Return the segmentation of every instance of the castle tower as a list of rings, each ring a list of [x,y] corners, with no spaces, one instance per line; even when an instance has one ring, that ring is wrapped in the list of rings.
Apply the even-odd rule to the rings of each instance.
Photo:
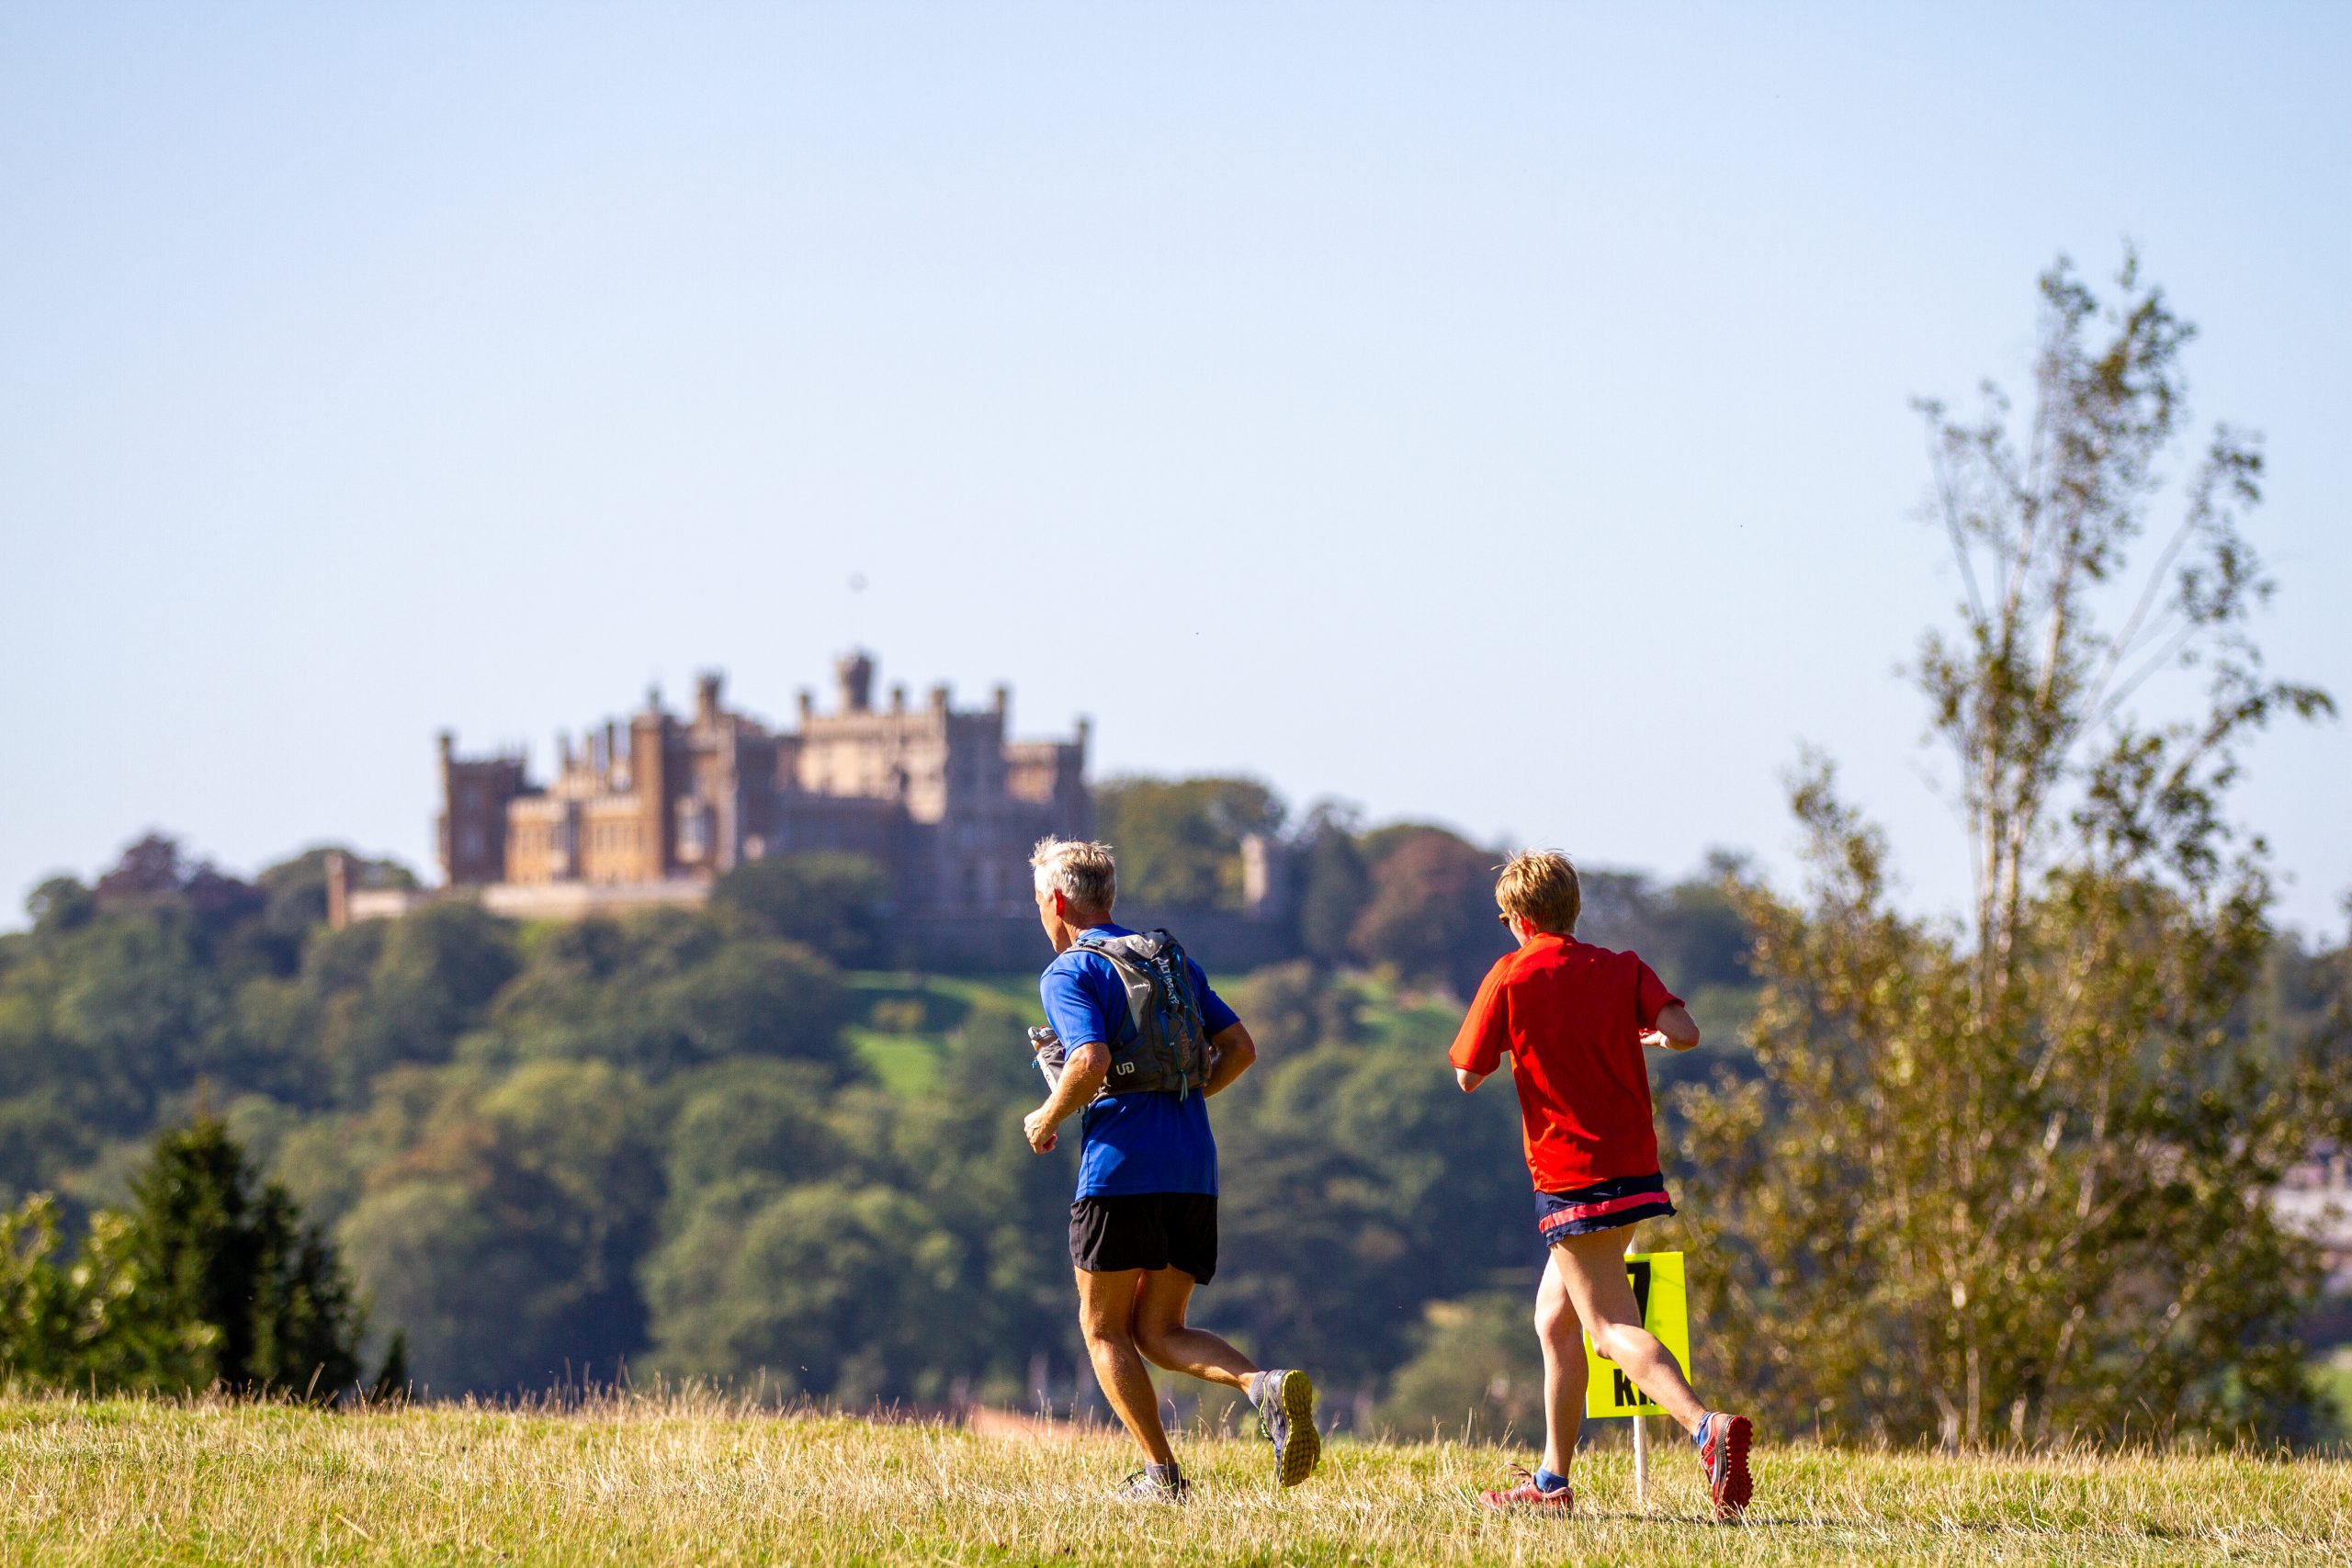
[[[647,708],[630,719],[630,782],[639,826],[639,866],[636,880],[650,882],[665,879],[675,862],[673,816],[671,800],[673,785],[667,743],[670,719],[661,707],[659,690],[649,691]]]
[[[842,712],[862,714],[870,711],[872,684],[875,669],[873,659],[863,650],[854,650],[836,660]]]

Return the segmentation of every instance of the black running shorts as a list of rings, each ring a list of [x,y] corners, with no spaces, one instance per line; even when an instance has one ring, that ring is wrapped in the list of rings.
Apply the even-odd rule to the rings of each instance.
[[[1080,1198],[1071,1205],[1069,1235],[1071,1260],[1077,1269],[1091,1272],[1175,1268],[1190,1275],[1197,1284],[1207,1284],[1216,1271],[1218,1247],[1216,1195],[1190,1193],[1154,1193]]]

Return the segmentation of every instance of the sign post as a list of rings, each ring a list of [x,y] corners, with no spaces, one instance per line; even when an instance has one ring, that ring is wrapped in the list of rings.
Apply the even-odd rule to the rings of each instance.
[[[1643,1325],[1687,1372],[1690,1360],[1684,1256],[1680,1252],[1629,1253],[1624,1259]],[[1630,1416],[1634,1421],[1634,1485],[1636,1505],[1645,1507],[1647,1450],[1645,1416],[1663,1410],[1633,1384],[1621,1369],[1599,1354],[1587,1333],[1588,1382],[1587,1417]]]

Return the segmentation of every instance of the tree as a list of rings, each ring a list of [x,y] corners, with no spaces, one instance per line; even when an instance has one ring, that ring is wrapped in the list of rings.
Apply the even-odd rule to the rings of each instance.
[[[1300,943],[1307,955],[1319,964],[1336,966],[1351,958],[1353,928],[1372,893],[1371,880],[1356,840],[1356,824],[1351,812],[1327,802],[1313,809],[1300,841],[1305,869],[1299,908]]]
[[[0,1382],[34,1387],[184,1391],[208,1382],[218,1330],[211,1325],[158,1315],[141,1297],[137,1231],[123,1216],[103,1211],[94,1216],[74,1259],[60,1260],[61,1233],[55,1199],[41,1192],[0,1218]]]
[[[1510,946],[1492,895],[1499,859],[1440,828],[1401,824],[1374,833],[1366,843],[1373,892],[1352,931],[1352,949],[1366,962],[1389,964],[1407,976],[1442,981],[1466,996],[1493,961]]]
[[[300,965],[305,942],[312,933],[326,925],[328,918],[328,861],[336,854],[345,855],[355,886],[413,888],[417,878],[402,865],[387,859],[370,859],[340,846],[322,845],[263,870],[255,880],[266,899],[252,934],[255,942],[265,953],[275,974],[290,976]]]
[[[1811,872],[1803,897],[1785,901],[1751,880],[1739,891],[1765,992],[1752,1032],[1761,1081],[1685,1095],[1696,1166],[1692,1221],[1717,1232],[1730,1256],[1700,1276],[1724,1372],[1790,1427],[1968,1444],[2248,1427],[2291,1436],[2306,1400],[2291,1323],[2313,1276],[2309,1247],[2278,1230],[2264,1197],[2316,1134],[2341,1079],[2261,1038],[2249,1005],[2270,941],[2265,846],[2238,833],[2224,810],[2245,737],[2277,717],[2332,712],[2324,693],[2265,676],[2246,624],[2271,589],[2239,521],[2258,500],[2259,450],[2226,426],[2214,431],[2140,581],[2126,570],[2165,494],[2163,460],[2185,433],[2180,352],[2192,333],[2127,259],[2112,303],[2102,303],[2063,261],[2044,276],[2035,404],[2020,441],[1998,392],[1970,425],[1928,403],[1935,501],[1964,589],[1956,627],[1926,636],[1916,676],[1957,767],[1976,892],[1965,927],[1908,918],[1889,905],[1884,837],[1838,795],[1827,763],[1809,760],[1792,790]],[[2146,728],[2130,705],[2144,680],[2175,665],[2205,674],[2196,718]]]
[[[146,1168],[134,1182],[139,1311],[160,1325],[201,1325],[209,1329],[204,1376],[189,1380],[198,1388],[215,1381],[234,1393],[275,1392],[334,1397],[358,1381],[357,1348],[366,1323],[334,1247],[304,1224],[292,1200],[277,1183],[260,1183],[220,1120],[208,1118],[159,1137]]]
[[[431,1072],[411,1069],[383,1090],[415,1093],[420,1100],[400,1150],[371,1171],[367,1191],[340,1223],[337,1234],[369,1296],[402,1324],[418,1381],[434,1390],[537,1390],[584,1366],[610,1375],[645,1342],[645,1314],[634,1275],[659,1213],[661,1178],[648,1096],[642,1081],[603,1062],[533,1061],[500,1076],[456,1067]]]
[[[922,1361],[936,1303],[954,1295],[956,1240],[910,1194],[885,1186],[821,1182],[779,1190],[733,1183],[707,1195],[670,1245],[648,1263],[648,1287],[662,1332],[661,1360],[673,1368],[742,1378],[764,1371],[776,1392],[828,1394],[846,1404],[865,1404],[889,1391],[894,1370]]]
[[[855,1067],[841,1034],[850,1002],[834,967],[805,946],[743,930],[736,919],[676,909],[656,909],[616,919],[590,919],[532,933],[516,981],[500,992],[489,1021],[498,1056],[518,1061],[550,1057],[604,1060],[657,1081],[670,1073],[739,1054],[798,1058],[849,1075]]]
[[[799,943],[844,966],[872,966],[882,957],[890,910],[888,879],[870,859],[855,853],[816,852],[751,862],[727,872],[715,882],[712,894],[713,909],[750,934]]]
[[[152,831],[127,848],[116,866],[100,877],[94,891],[100,907],[132,908],[175,906],[187,909],[211,928],[225,930],[260,911],[266,897],[259,888],[223,873],[208,861],[188,862],[175,839]]]
[[[1246,835],[1278,833],[1286,812],[1281,799],[1265,784],[1250,779],[1200,777],[1172,780],[1125,776],[1105,781],[1094,791],[1099,832],[1118,852],[1121,900],[1153,910],[1239,906],[1242,891],[1241,843]]]
[[[1414,1354],[1397,1369],[1374,1416],[1376,1424],[1420,1438],[1442,1439],[1449,1428],[1460,1439],[1474,1430],[1492,1442],[1507,1432],[1541,1433],[1545,1417],[1541,1349],[1530,1325],[1530,1303],[1524,1292],[1486,1292],[1464,1299],[1427,1303]]]

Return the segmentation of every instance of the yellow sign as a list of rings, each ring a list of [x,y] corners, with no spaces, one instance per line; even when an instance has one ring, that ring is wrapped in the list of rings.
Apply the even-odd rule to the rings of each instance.
[[[1683,1254],[1677,1252],[1628,1254],[1624,1259],[1645,1328],[1658,1338],[1687,1374],[1690,1365],[1689,1323]],[[1585,1340],[1589,1378],[1585,1414],[1589,1417],[1623,1416],[1662,1414],[1662,1408],[1644,1395],[1615,1363],[1599,1356],[1587,1334]]]

